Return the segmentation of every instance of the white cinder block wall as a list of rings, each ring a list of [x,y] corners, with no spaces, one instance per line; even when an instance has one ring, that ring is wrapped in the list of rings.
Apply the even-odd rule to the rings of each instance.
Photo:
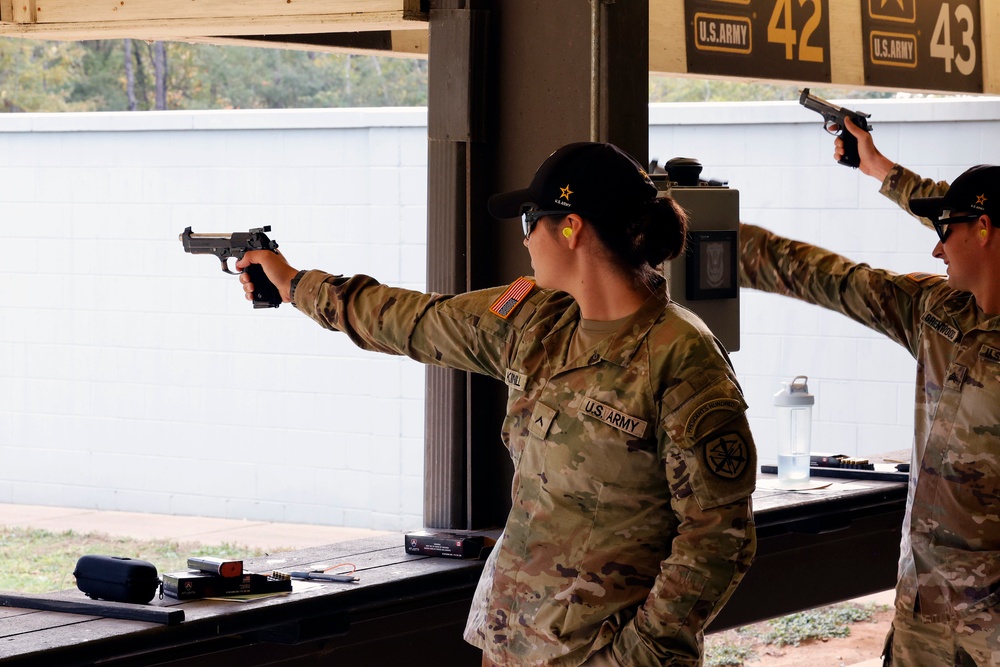
[[[386,281],[422,290],[425,280],[426,112],[363,109],[323,112],[0,115],[0,235],[7,255],[0,268],[0,501],[393,529],[422,524],[423,368],[412,361],[360,352],[343,337],[326,332],[288,306],[255,311],[214,257],[185,254],[177,235],[189,225],[197,232],[228,232],[271,224],[273,237],[296,267],[371,273]]]
[[[407,360],[365,353],[286,307],[254,311],[214,258],[184,254],[177,236],[188,225],[198,232],[227,232],[267,225],[294,266],[347,273],[364,272],[390,283],[422,290],[425,281],[426,111],[419,109],[112,114],[0,114],[0,335],[0,502],[398,529],[417,527],[422,517],[423,368]],[[654,105],[650,113],[650,157],[698,157],[706,175],[740,190],[742,218],[898,271],[938,271],[941,264],[929,256],[934,236],[879,197],[875,181],[832,162],[832,139],[821,130],[818,116],[794,104]],[[785,379],[805,373],[817,398],[814,441],[818,450],[861,455],[910,446],[914,363],[902,349],[844,318],[795,301],[744,291],[742,348],[732,355],[751,406],[751,419],[763,460],[774,459],[771,396]],[[856,106],[871,113],[882,151],[930,177],[951,179],[971,164],[1000,160],[1000,101],[979,98],[962,101],[863,101]]]

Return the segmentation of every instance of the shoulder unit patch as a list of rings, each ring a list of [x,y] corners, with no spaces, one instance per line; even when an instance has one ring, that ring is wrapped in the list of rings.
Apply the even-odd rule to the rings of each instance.
[[[739,433],[733,432],[715,438],[705,444],[705,458],[708,469],[714,474],[725,479],[734,479],[740,477],[746,470],[750,459],[748,447]]]
[[[508,287],[496,300],[489,308],[490,311],[502,319],[507,319],[521,302],[527,297],[535,285],[534,281],[528,278],[522,277],[517,280]]]

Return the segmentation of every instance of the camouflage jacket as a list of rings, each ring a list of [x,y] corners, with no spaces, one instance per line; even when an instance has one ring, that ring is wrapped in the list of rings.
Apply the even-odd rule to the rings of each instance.
[[[1000,317],[987,317],[978,308],[971,294],[950,289],[944,276],[921,274],[900,275],[859,264],[820,248],[782,238],[756,227],[745,225],[741,228],[741,285],[788,295],[838,311],[887,336],[906,348],[917,359],[915,436],[900,559],[897,608],[931,622],[954,621],[1000,603]],[[896,169],[887,177],[885,190],[903,207],[917,187],[931,196],[938,186]]]
[[[424,363],[481,373],[506,382],[509,392],[501,438],[514,462],[512,507],[502,536],[485,565],[464,636],[498,665],[578,665],[610,642],[622,665],[700,665],[703,629],[728,598],[750,564],[756,546],[750,497],[755,485],[756,453],[745,415],[746,406],[725,352],[696,316],[667,300],[663,287],[615,333],[578,358],[567,358],[570,341],[580,319],[579,308],[567,294],[537,288],[524,278],[510,286],[453,296],[417,293],[384,286],[365,276],[345,278],[312,271],[299,275],[293,294],[294,305],[325,327],[342,331],[363,348],[408,356]]]

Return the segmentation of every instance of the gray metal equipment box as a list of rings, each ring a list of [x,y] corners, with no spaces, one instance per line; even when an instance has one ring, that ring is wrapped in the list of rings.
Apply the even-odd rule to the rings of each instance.
[[[671,299],[694,311],[707,325],[729,352],[739,350],[740,330],[739,278],[738,272],[739,232],[739,192],[726,186],[702,181],[695,185],[679,185],[660,174],[651,175],[658,187],[678,202],[686,211],[689,217],[687,248],[684,254],[666,263],[663,268],[668,281]]]

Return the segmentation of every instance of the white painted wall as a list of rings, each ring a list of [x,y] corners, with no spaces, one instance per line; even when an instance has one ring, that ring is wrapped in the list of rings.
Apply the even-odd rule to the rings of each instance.
[[[426,113],[423,109],[339,109],[298,111],[0,115],[0,447],[0,502],[399,529],[422,524],[423,368],[411,361],[360,352],[338,335],[320,329],[289,306],[256,312],[213,258],[184,254],[176,236],[188,225],[198,232],[236,231],[267,224],[294,266],[373,275],[385,282],[422,290],[425,281]],[[930,253],[934,236],[879,197],[875,181],[832,162],[832,138],[822,132],[818,116],[790,102],[734,105],[653,105],[650,112],[650,157],[699,157],[707,175],[740,190],[742,218],[895,271],[940,270]],[[844,318],[792,300],[744,291],[742,349],[732,355],[751,406],[751,419],[763,461],[774,457],[771,397],[783,380],[805,373],[816,396],[815,448],[860,455],[910,446],[914,363],[904,350]],[[882,151],[930,177],[951,179],[971,164],[1000,160],[1000,100],[978,98],[965,101],[865,101]]]
[[[272,236],[296,265],[371,273],[386,281],[422,290],[425,272],[426,113],[420,110],[363,110],[0,116],[0,241],[5,250],[0,273],[0,501],[393,529],[422,525],[423,368],[414,362],[361,352],[342,337],[325,332],[288,306],[256,312],[213,257],[184,254],[177,235],[188,225],[198,232],[225,232],[272,224]]]

